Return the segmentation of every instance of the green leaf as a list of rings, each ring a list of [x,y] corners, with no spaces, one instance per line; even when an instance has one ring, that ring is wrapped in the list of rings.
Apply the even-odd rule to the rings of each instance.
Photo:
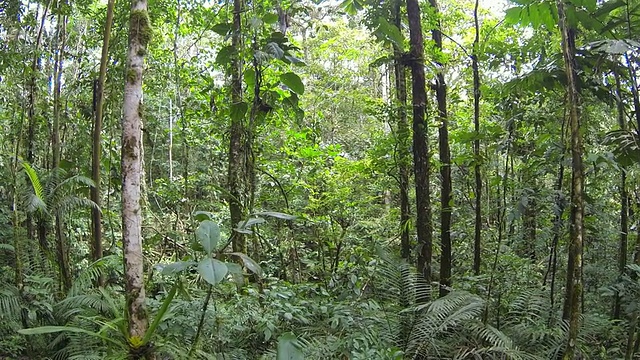
[[[231,263],[227,263],[228,271],[231,276],[231,280],[235,283],[239,285],[243,285],[244,283],[244,274],[242,268],[239,264]]]
[[[259,264],[252,259],[250,257],[243,253],[238,252],[234,252],[229,254],[235,256],[239,257],[242,260],[244,265],[248,270],[261,277],[263,274],[263,272]]]
[[[111,337],[102,335],[102,334],[90,331],[81,328],[66,326],[43,326],[41,327],[32,328],[24,329],[19,329],[18,333],[25,335],[37,335],[54,333],[61,332],[66,332],[81,333],[101,339],[111,343],[119,347],[123,346],[121,343],[111,338]]]
[[[354,15],[359,11],[363,9],[363,5],[362,1],[358,0],[345,0],[339,5],[346,13],[350,15]]]
[[[201,222],[205,220],[213,220],[214,216],[214,214],[210,212],[204,211],[195,211],[193,214],[195,220]]]
[[[404,37],[402,33],[398,27],[390,23],[384,18],[380,16],[377,20],[378,27],[375,32],[381,39],[388,41],[392,43],[401,49],[404,47]]]
[[[253,89],[255,85],[255,70],[252,68],[248,68],[250,69],[245,70],[244,79],[245,83],[246,83],[248,88],[251,89]]]
[[[277,360],[300,360],[304,359],[297,337],[293,334],[289,332],[281,335],[278,339],[277,354]]]
[[[164,275],[171,275],[179,273],[196,264],[195,262],[191,261],[179,261],[174,263],[166,264],[159,264],[158,267],[161,268],[161,273]]]
[[[223,280],[227,274],[228,270],[226,264],[216,259],[208,258],[204,258],[198,265],[198,272],[202,277],[206,281],[211,285],[215,285]]]
[[[292,72],[288,72],[280,75],[280,81],[285,85],[292,91],[299,95],[304,95],[304,85],[302,81],[298,75]]]
[[[261,212],[253,214],[255,215],[264,216],[268,216],[286,220],[293,220],[297,218],[297,216],[291,215],[285,213],[277,212],[267,211],[265,212]]]
[[[265,45],[265,52],[274,57],[272,58],[278,59],[282,59],[284,55],[284,51],[278,43],[274,42],[270,42]]]
[[[226,36],[231,30],[232,26],[230,23],[220,23],[215,25],[210,29],[213,31],[218,34],[222,36]]]
[[[267,13],[269,14],[265,14],[262,18],[263,22],[267,24],[272,24],[278,22],[279,17],[277,14],[273,13]]]
[[[216,63],[223,66],[228,64],[231,62],[231,58],[234,50],[232,46],[225,46],[218,51],[215,62]]]
[[[248,104],[245,102],[241,102],[239,103],[235,103],[231,105],[230,112],[231,119],[234,121],[239,121],[243,119],[248,110]]]
[[[202,221],[196,231],[196,237],[197,239],[203,247],[205,251],[209,254],[215,249],[220,239],[220,230],[218,225],[210,220]]]

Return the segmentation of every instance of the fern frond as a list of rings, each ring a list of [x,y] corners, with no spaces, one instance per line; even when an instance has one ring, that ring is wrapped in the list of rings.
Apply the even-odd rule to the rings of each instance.
[[[0,250],[12,252],[16,251],[15,250],[14,246],[10,244],[0,243]]]
[[[56,203],[55,208],[56,213],[60,216],[63,217],[70,214],[74,210],[80,208],[84,208],[101,210],[96,203],[89,199],[75,196],[66,196]]]
[[[28,162],[22,161],[21,163],[23,168],[29,179],[32,186],[33,191],[36,197],[43,199],[45,198],[44,194],[43,187],[38,176],[36,172]]]

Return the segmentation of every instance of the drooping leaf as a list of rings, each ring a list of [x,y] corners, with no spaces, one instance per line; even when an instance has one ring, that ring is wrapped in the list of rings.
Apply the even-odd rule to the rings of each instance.
[[[277,22],[278,22],[279,16],[278,18],[278,14],[272,13],[267,13],[262,17],[262,21],[267,24],[273,24]]]
[[[216,63],[225,66],[231,62],[232,55],[234,50],[232,46],[225,46],[219,50],[216,56],[215,64]]]
[[[299,345],[297,337],[292,333],[288,332],[283,334],[278,338],[277,355],[277,360],[300,360],[305,359]]]
[[[270,42],[265,45],[265,52],[270,55],[274,58],[276,59],[280,59],[284,56],[285,52],[277,42]]]
[[[291,215],[285,213],[279,212],[267,211],[265,212],[259,212],[254,214],[254,215],[265,216],[273,217],[286,220],[293,220],[297,218],[297,216]]]
[[[218,34],[222,36],[226,36],[231,30],[232,26],[232,24],[228,23],[220,23],[215,25],[210,29],[213,31]]]
[[[378,26],[375,32],[376,35],[383,40],[390,42],[402,49],[404,45],[404,37],[402,33],[396,25],[392,24],[387,20],[383,17],[379,17],[376,21]]]
[[[248,104],[245,102],[241,102],[239,103],[235,103],[231,105],[230,112],[230,116],[233,121],[239,121],[243,119],[246,114],[248,110]]]
[[[239,264],[233,263],[227,263],[228,271],[228,272],[231,276],[233,282],[239,285],[243,285],[244,283],[244,276],[242,268]]]
[[[302,81],[298,75],[292,72],[288,72],[280,75],[280,81],[285,85],[292,91],[299,95],[304,95],[304,85]]]
[[[161,270],[162,275],[173,275],[181,272],[196,264],[195,262],[191,261],[179,261],[174,263],[166,264],[158,264],[158,266]]]
[[[199,262],[197,269],[202,278],[210,284],[215,285],[223,280],[227,274],[228,270],[227,265],[219,260],[207,257]]]
[[[202,221],[196,230],[196,237],[197,239],[203,247],[205,251],[209,254],[215,249],[220,239],[220,229],[218,225],[214,222],[210,220]]]
[[[261,268],[260,265],[248,256],[246,254],[238,252],[234,252],[229,254],[240,258],[243,262],[244,266],[250,271],[259,276],[262,276],[263,273]]]
[[[363,9],[363,2],[360,0],[345,0],[340,4],[340,8],[342,8],[347,14],[351,15],[355,15],[359,11]]]

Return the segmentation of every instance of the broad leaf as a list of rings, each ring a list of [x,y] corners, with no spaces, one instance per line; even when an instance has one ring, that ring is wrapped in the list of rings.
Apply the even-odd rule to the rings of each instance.
[[[265,45],[265,52],[274,57],[272,58],[278,59],[282,59],[282,56],[283,58],[285,52],[284,51],[278,43],[274,42],[270,42]]]
[[[298,75],[292,72],[286,72],[288,73],[281,74],[280,77],[281,82],[285,85],[292,91],[299,95],[304,95],[304,85],[302,81]]]
[[[239,121],[243,119],[246,114],[248,110],[248,104],[245,102],[241,102],[239,103],[235,103],[231,105],[230,113],[231,119],[235,121]]]
[[[196,263],[192,261],[179,261],[174,263],[166,264],[158,264],[158,268],[160,268],[163,275],[171,275],[179,273],[189,268],[190,267],[195,265]]]
[[[289,332],[281,335],[278,339],[277,354],[277,360],[300,360],[305,359],[299,345],[297,337],[293,334]]]
[[[196,231],[196,237],[197,239],[203,247],[205,251],[209,254],[215,249],[220,239],[220,230],[217,224],[210,220],[202,221]]]
[[[267,24],[272,24],[277,22],[279,18],[277,14],[273,13],[267,13],[269,14],[265,14],[262,18],[262,21]]]
[[[256,213],[253,215],[266,216],[273,217],[286,220],[293,220],[297,218],[297,216],[291,215],[284,213],[279,212],[265,211],[267,212],[262,212]]]
[[[220,23],[215,25],[210,29],[213,31],[218,34],[222,36],[226,36],[231,30],[232,26],[230,23]]]
[[[225,46],[218,51],[215,62],[220,65],[226,65],[230,63],[231,62],[231,58],[234,50],[233,47],[229,46]]]
[[[203,279],[212,285],[215,285],[223,280],[227,274],[228,269],[226,264],[218,260],[207,257],[199,262],[197,269],[199,273]]]
[[[377,36],[384,40],[392,43],[398,47],[398,48],[402,49],[404,45],[404,37],[402,33],[398,27],[390,23],[384,18],[380,16],[377,20],[378,27],[375,32]]]
[[[263,273],[261,268],[257,262],[256,262],[248,256],[246,254],[238,252],[234,252],[229,254],[232,255],[239,257],[239,258],[242,259],[244,265],[248,270],[261,277]]]

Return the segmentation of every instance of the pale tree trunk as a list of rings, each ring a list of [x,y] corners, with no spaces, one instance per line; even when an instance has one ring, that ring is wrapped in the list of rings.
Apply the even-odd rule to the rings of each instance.
[[[61,113],[61,93],[64,51],[65,47],[66,29],[67,16],[59,13],[57,17],[57,29],[56,33],[57,39],[57,46],[54,64],[54,84],[53,95],[54,99],[53,104],[52,145],[52,167],[55,171],[59,167],[61,156],[60,123]],[[69,256],[69,249],[64,232],[64,221],[61,214],[55,213],[55,235],[56,241],[57,261],[60,271],[60,275],[62,290],[66,293],[71,287],[72,277]],[[59,7],[65,6],[65,2],[60,2]]]
[[[115,3],[115,0],[109,0],[107,6],[106,22],[104,31],[100,67],[98,80],[94,87],[94,117],[93,138],[92,161],[92,178],[94,182],[94,186],[91,190],[91,200],[97,205],[92,210],[92,233],[93,237],[92,246],[92,259],[96,261],[103,257],[102,236],[101,213],[99,209],[101,203],[100,199],[101,179],[100,165],[101,161],[102,122],[104,102],[104,87],[106,79],[106,75],[107,65],[109,58],[108,50]],[[98,286],[102,286],[105,278],[101,277],[98,280]]]
[[[410,215],[409,182],[411,161],[410,154],[410,145],[409,141],[410,133],[407,116],[407,97],[406,76],[405,67],[401,59],[403,50],[398,45],[394,44],[394,64],[396,105],[398,109],[396,113],[397,117],[397,158],[399,174],[400,208],[400,225],[401,255],[404,260],[410,257],[411,250],[409,229]],[[400,12],[401,4],[401,0],[396,0],[394,6],[394,21],[399,30],[402,28]]]
[[[427,101],[424,66],[424,48],[419,4],[417,0],[407,0],[407,11],[410,33],[410,48],[413,102],[413,143],[414,169],[416,193],[416,208],[417,218],[416,225],[418,241],[418,270],[422,275],[426,283],[430,285],[431,279],[432,233],[430,191],[429,184],[430,180],[429,151],[425,118],[426,106]],[[420,299],[421,302],[428,299]]]
[[[474,38],[472,57],[473,82],[474,126],[475,139],[473,144],[474,156],[475,196],[475,201],[474,246],[474,260],[473,271],[476,276],[480,274],[481,260],[481,238],[482,216],[482,186],[481,169],[480,146],[480,99],[481,95],[480,86],[480,80],[478,59],[479,43],[479,36],[480,30],[478,14],[479,0],[476,0],[474,10],[475,40]]]
[[[569,254],[567,271],[566,294],[563,312],[563,319],[569,322],[569,333],[567,347],[563,356],[563,360],[572,360],[580,355],[577,346],[577,340],[580,323],[580,302],[583,290],[582,275],[582,262],[584,227],[583,180],[582,137],[580,130],[580,97],[579,93],[575,54],[576,50],[575,43],[575,31],[568,23],[565,8],[564,0],[557,0],[557,5],[559,17],[559,26],[562,36],[562,47],[567,77],[567,87],[569,111],[569,120],[571,136],[572,171],[571,208],[571,216]]]
[[[142,340],[148,325],[148,320],[145,307],[145,298],[141,225],[142,221],[141,194],[142,164],[142,133],[141,135],[143,104],[143,93],[142,88],[144,64],[144,56],[152,34],[150,21],[147,10],[147,0],[132,0],[129,28],[129,45],[125,80],[122,131],[122,221],[126,298],[130,343],[134,343],[131,339]],[[132,349],[132,357],[141,358],[147,356],[142,349]]]
[[[243,149],[244,116],[240,117],[231,117],[228,177],[229,204],[231,223],[232,228],[235,228],[242,219],[243,215],[243,208],[242,199],[245,180],[243,174],[245,155]],[[242,93],[242,71],[243,63],[241,55],[242,41],[242,29],[241,18],[243,5],[241,0],[234,0],[232,45],[234,49],[233,58],[231,68],[231,88],[232,106],[240,106],[243,98]],[[232,236],[232,243],[233,251],[246,253],[246,242],[245,237],[241,233],[233,231]]]
[[[452,262],[451,258],[452,254],[451,233],[452,201],[451,157],[450,153],[448,129],[447,98],[446,86],[443,69],[443,64],[436,61],[438,68],[435,81],[435,87],[438,111],[439,131],[439,153],[440,159],[441,189],[440,204],[441,202],[440,221],[441,259],[440,262],[440,289],[439,293],[441,297],[448,294],[451,283]],[[443,44],[439,18],[440,12],[437,0],[429,0],[430,4],[437,19],[435,27],[432,31],[432,37],[438,52],[442,54]]]

